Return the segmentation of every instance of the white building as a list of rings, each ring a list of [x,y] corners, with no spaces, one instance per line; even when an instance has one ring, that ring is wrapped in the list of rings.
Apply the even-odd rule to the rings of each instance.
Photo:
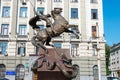
[[[21,74],[23,70],[23,74],[25,71],[25,80],[29,80],[26,77],[31,75],[30,68],[30,62],[32,58],[29,57],[29,54],[33,54],[36,53],[36,48],[31,44],[30,40],[34,34],[33,29],[29,26],[28,21],[29,23],[30,18],[35,16],[33,9],[33,6],[35,6],[36,10],[41,11],[43,11],[45,15],[46,14],[50,13],[54,8],[62,8],[63,10],[62,14],[69,22],[69,24],[74,24],[79,26],[76,28],[72,28],[72,30],[77,31],[80,37],[79,39],[76,39],[74,35],[65,33],[63,34],[59,37],[52,39],[52,43],[56,45],[56,47],[61,48],[69,48],[71,52],[71,56],[73,59],[73,63],[77,63],[80,67],[80,72],[78,76],[75,80],[98,80],[99,77],[101,80],[105,80],[106,76],[105,63],[105,43],[104,34],[103,17],[102,4],[102,0],[42,0],[42,3],[40,2],[41,0],[0,0],[0,51],[1,49],[0,56],[0,66],[7,69],[6,70],[6,77],[10,77],[10,75],[13,79],[15,76],[15,71],[17,75],[17,69],[19,73],[19,68],[22,67]],[[40,25],[40,27],[44,27],[46,22],[40,21],[36,24]],[[4,71],[0,73],[1,73],[0,77],[4,77],[5,76]],[[18,78],[17,76],[16,74],[16,78]],[[12,75],[13,73],[14,77]],[[99,56],[100,53],[100,58]],[[100,74],[97,73],[99,72]]]
[[[115,44],[111,47],[110,52],[110,66],[111,76],[114,77],[120,77],[120,62],[119,64],[120,60],[120,43],[116,44]]]

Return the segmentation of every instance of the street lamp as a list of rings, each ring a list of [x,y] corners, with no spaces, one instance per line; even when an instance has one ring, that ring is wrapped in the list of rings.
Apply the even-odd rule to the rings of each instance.
[[[100,58],[100,54],[99,50],[100,52],[99,43],[99,28],[98,23],[96,23],[97,31],[98,35],[97,33],[97,55],[98,67],[98,76],[99,80],[101,80],[101,66],[100,63],[101,65]]]

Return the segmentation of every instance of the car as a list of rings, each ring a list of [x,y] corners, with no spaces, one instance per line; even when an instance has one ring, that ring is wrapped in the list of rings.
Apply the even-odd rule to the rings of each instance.
[[[4,78],[0,78],[0,80],[8,80],[10,79]]]
[[[120,78],[116,77],[107,77],[107,80],[120,80]]]

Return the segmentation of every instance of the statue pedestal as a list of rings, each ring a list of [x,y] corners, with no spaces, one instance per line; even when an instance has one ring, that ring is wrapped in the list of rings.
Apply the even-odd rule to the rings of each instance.
[[[53,70],[48,70],[47,67],[46,62],[44,62],[42,67],[38,68],[36,72],[34,74],[34,80],[72,80],[64,76],[62,72],[57,68],[59,67],[55,67],[55,69]],[[48,48],[48,52],[49,52],[46,56],[47,59],[52,63],[54,61],[58,63],[58,65],[59,63],[62,68],[63,70],[64,68],[67,72],[71,72],[71,69],[65,67],[62,61],[61,62],[61,57],[56,53],[58,52],[60,54],[64,53],[66,56],[66,57],[70,59],[70,50],[68,49],[56,49],[56,50],[53,48]],[[38,55],[43,54],[45,54],[44,50],[40,49],[38,53]],[[41,60],[38,60],[38,64],[42,63],[41,62]]]

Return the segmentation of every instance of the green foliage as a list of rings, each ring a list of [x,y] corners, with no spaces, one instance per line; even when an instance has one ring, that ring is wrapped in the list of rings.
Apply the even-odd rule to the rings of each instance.
[[[109,64],[110,60],[109,62],[110,54],[110,46],[106,44],[105,49],[106,61],[106,74],[109,75],[110,73],[109,66],[110,62]]]

